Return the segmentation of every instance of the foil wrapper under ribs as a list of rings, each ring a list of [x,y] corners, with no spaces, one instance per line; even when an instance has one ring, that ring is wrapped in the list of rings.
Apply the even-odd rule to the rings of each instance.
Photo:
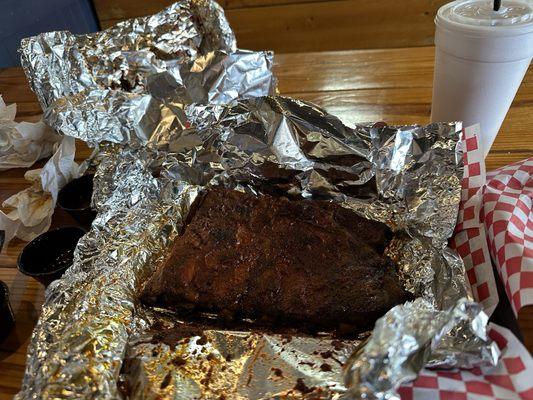
[[[223,185],[259,195],[274,190],[294,197],[328,199],[372,219],[387,222],[397,234],[389,251],[400,267],[407,288],[421,298],[415,302],[393,311],[377,324],[371,340],[349,364],[346,370],[358,374],[365,370],[358,366],[380,348],[379,362],[369,362],[370,368],[361,378],[348,375],[347,382],[352,395],[365,386],[365,382],[373,382],[382,367],[398,367],[378,389],[389,396],[398,384],[413,377],[428,362],[453,366],[465,366],[494,361],[494,349],[484,334],[485,321],[480,310],[469,302],[462,262],[445,244],[452,231],[459,194],[460,158],[458,152],[460,125],[450,124],[405,127],[359,126],[353,129],[311,104],[281,97],[244,99],[232,105],[188,105],[183,108],[179,117],[186,129],[178,127],[156,141],[148,141],[145,147],[109,147],[116,150],[103,158],[97,173],[94,201],[100,212],[92,231],[87,235],[105,236],[108,247],[114,241],[108,234],[125,229],[130,235],[145,229],[149,212],[152,225],[158,218],[165,229],[157,231],[162,237],[154,244],[155,233],[143,245],[133,238],[126,241],[145,253],[136,273],[131,273],[132,259],[128,251],[113,255],[132,277],[122,283],[130,288],[121,293],[122,303],[134,303],[143,278],[148,274],[170,238],[174,237],[192,201],[192,196],[210,185]],[[140,317],[131,319],[143,310],[137,305],[126,312],[113,308],[114,315],[129,315],[123,322],[128,328],[114,332],[113,344],[118,345],[114,359],[120,360],[124,351],[130,354],[123,376],[132,397],[164,392],[171,398],[185,398],[186,389],[176,383],[187,381],[178,368],[171,375],[175,385],[163,380],[172,366],[155,368],[160,352],[151,358],[147,341],[128,343],[126,332],[146,337],[154,323]],[[345,389],[338,374],[334,390],[323,381],[299,371],[303,384],[319,388],[325,398],[342,394]],[[261,390],[272,395],[294,389],[293,378],[282,387],[267,380],[246,389],[250,398],[261,398]],[[214,374],[212,384],[236,388],[231,394],[239,394],[241,375]],[[132,227],[126,228],[113,227],[113,221],[129,209]],[[212,398],[210,390],[196,381],[184,386],[206,398]],[[420,316],[422,308],[437,322],[433,331],[426,326]],[[446,343],[430,358],[424,358],[428,343]],[[407,356],[401,357],[402,338],[413,338]],[[184,347],[163,347],[165,357],[184,352]],[[397,325],[391,332],[395,314],[402,315],[397,319],[414,322]],[[149,210],[166,205],[167,214],[157,214]],[[425,216],[431,211],[442,223],[437,225]],[[122,238],[113,250],[124,249],[126,240]],[[72,268],[61,282],[66,283],[77,268]],[[71,361],[63,361],[61,368],[72,370]],[[108,284],[108,290],[116,292],[117,280]],[[455,310],[461,310],[461,303],[467,310],[460,319]],[[441,179],[439,172],[446,168],[452,173]],[[243,355],[243,362],[256,353],[255,349]],[[108,371],[110,364],[105,359],[99,361]],[[126,274],[114,265],[113,274]],[[460,323],[477,329],[459,329]],[[186,200],[179,200],[180,193],[187,193]],[[380,338],[379,345],[372,346],[374,338]],[[102,375],[94,375],[93,380],[103,379]],[[196,373],[199,364],[192,360]],[[471,356],[458,356],[463,351]],[[401,153],[409,160],[399,159]]]
[[[287,334],[270,334],[253,330],[239,331],[220,330],[209,326],[205,321],[201,324],[181,321],[170,313],[160,310],[146,310],[143,314],[144,321],[150,321],[149,326],[144,332],[135,334],[130,337],[122,371],[120,384],[124,395],[134,399],[154,399],[158,398],[181,399],[201,398],[206,399],[243,399],[298,398],[308,397],[330,399],[339,398],[346,390],[338,378],[342,371],[342,366],[362,341],[356,340],[339,340],[326,335],[315,337],[310,337]]]

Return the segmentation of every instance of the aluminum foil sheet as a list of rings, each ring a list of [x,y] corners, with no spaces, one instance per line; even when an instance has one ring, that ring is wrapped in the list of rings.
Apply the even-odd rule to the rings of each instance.
[[[119,384],[124,395],[134,399],[158,399],[162,398],[181,399],[200,398],[213,399],[314,398],[339,398],[346,392],[339,378],[343,365],[360,344],[360,340],[339,340],[327,335],[313,337],[287,334],[269,334],[252,330],[226,331],[211,327],[204,322],[201,326],[183,321],[167,311],[157,310],[147,310],[142,314],[143,321],[152,321],[152,327],[141,333],[135,333],[130,337]]]
[[[226,398],[355,398],[363,392],[390,399],[400,382],[413,378],[423,365],[469,366],[496,362],[497,352],[485,335],[486,316],[470,301],[461,261],[445,244],[451,234],[459,200],[461,174],[458,123],[408,127],[358,126],[353,129],[309,103],[281,97],[245,99],[231,105],[185,105],[175,117],[180,122],[165,134],[153,135],[143,146],[103,144],[96,178],[93,202],[99,213],[90,232],[79,243],[73,267],[48,290],[42,316],[33,336],[23,389],[18,398],[115,398],[120,395],[132,398]],[[329,199],[373,219],[387,222],[397,234],[389,251],[401,267],[407,287],[420,298],[414,302],[397,307],[378,322],[370,340],[346,364],[344,382],[339,366],[324,372],[322,353],[336,350],[331,337],[311,338],[294,334],[288,352],[277,352],[284,337],[258,332],[227,332],[206,326],[195,332],[182,327],[188,323],[140,306],[136,294],[181,227],[196,194],[212,185],[223,185],[257,194],[276,192],[293,197]],[[333,356],[342,364],[361,343],[357,340],[344,343]],[[174,342],[152,337],[164,329],[174,332]],[[228,362],[227,354],[239,356]]]
[[[81,139],[93,145],[104,140],[117,143],[130,144],[134,142],[144,144],[154,136],[154,140],[174,129],[184,129],[185,117],[183,109],[186,104],[196,103],[227,104],[239,98],[252,98],[275,93],[275,79],[272,74],[273,55],[269,52],[252,52],[240,50],[230,54],[218,51],[167,70],[147,75],[146,84],[142,91],[138,93],[115,89],[86,89],[76,94],[63,97],[52,103],[45,113],[44,118],[54,128],[61,133]]]
[[[488,318],[479,305],[464,298],[460,299],[453,308],[439,311],[423,298],[395,307],[377,322],[369,341],[351,356],[344,372],[346,386],[350,388],[347,397],[356,399],[360,398],[377,399],[400,399],[394,389],[402,383],[416,379],[418,373],[424,366],[453,368],[454,367],[470,368],[481,364],[491,365],[497,362],[500,353],[496,346],[491,346],[485,331]]]
[[[44,110],[56,100],[86,90],[121,88],[133,92],[142,92],[148,75],[168,69],[218,50],[230,53],[236,50],[236,43],[234,35],[225,17],[222,9],[216,2],[209,0],[183,0],[172,5],[155,15],[127,20],[103,31],[87,35],[75,35],[66,31],[51,32],[24,39],[21,44],[21,62],[30,82],[31,87],[36,94]]]

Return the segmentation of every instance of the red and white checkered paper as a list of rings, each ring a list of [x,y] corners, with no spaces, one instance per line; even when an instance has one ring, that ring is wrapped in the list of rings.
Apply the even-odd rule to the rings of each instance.
[[[481,210],[480,219],[484,224],[491,256],[503,283],[511,304],[516,315],[522,306],[533,304],[533,211],[532,207],[533,193],[533,157],[501,168],[487,175],[487,183],[483,190],[482,196],[483,206]]]
[[[450,245],[457,250],[464,261],[467,275],[474,297],[484,308],[487,314],[492,314],[498,302],[498,297],[492,263],[496,266],[515,312],[527,304],[533,304],[533,213],[532,209],[533,189],[533,158],[512,164],[487,174],[485,170],[483,152],[478,144],[479,124],[465,129],[463,133],[463,148],[464,174],[462,182],[462,196],[456,229]],[[502,352],[502,357],[497,367],[489,367],[448,371],[424,369],[417,380],[401,387],[399,392],[403,400],[469,400],[480,399],[533,400],[533,358],[511,331],[491,323],[488,335],[495,341]]]
[[[450,243],[464,260],[467,274],[475,300],[482,304],[486,312],[490,315],[498,303],[498,298],[492,266],[494,264],[516,314],[523,305],[533,304],[533,177],[533,158],[523,160],[489,173],[485,172],[483,153],[478,145],[479,125],[465,129],[463,142],[465,171],[462,183],[462,196],[456,231]]]

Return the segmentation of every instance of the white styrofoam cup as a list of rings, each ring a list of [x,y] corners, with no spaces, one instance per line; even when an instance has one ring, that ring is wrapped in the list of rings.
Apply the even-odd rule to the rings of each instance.
[[[481,144],[486,157],[533,57],[533,2],[524,0],[503,1],[499,11],[492,11],[493,2],[489,0],[459,0],[447,4],[440,8],[435,19],[436,27],[435,43],[436,47],[431,120],[435,122],[452,121],[463,121],[465,127],[480,122],[481,130]]]

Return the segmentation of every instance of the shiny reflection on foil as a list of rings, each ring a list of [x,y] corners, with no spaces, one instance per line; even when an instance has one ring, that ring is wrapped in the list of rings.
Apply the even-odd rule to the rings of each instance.
[[[267,95],[274,92],[276,81],[272,74],[272,52],[256,52],[238,51],[234,53],[214,52],[209,58],[199,57],[193,62],[181,64],[179,69],[166,71],[147,76],[147,85],[140,91],[135,93],[121,89],[85,89],[75,94],[60,98],[53,102],[45,112],[44,117],[48,124],[63,134],[81,139],[93,145],[103,141],[126,144],[136,142],[145,144],[149,141],[164,140],[164,136],[176,129],[181,131],[185,126],[183,108],[192,102],[219,104],[230,103],[238,98],[247,98]]]
[[[347,364],[344,373],[346,385],[349,389],[349,397],[354,398],[387,399],[400,399],[395,389],[403,383],[416,379],[419,371],[425,366],[444,366],[448,368],[458,367],[469,368],[481,364],[495,365],[499,357],[499,349],[486,337],[485,327],[488,319],[478,304],[464,298],[459,299],[453,308],[442,311],[437,310],[428,302],[421,297],[414,301],[396,306],[377,322],[369,341],[355,353]]]
[[[125,357],[120,383],[123,393],[133,399],[152,399],[161,398],[178,399],[193,398],[216,399],[225,398],[238,399],[301,398],[305,396],[316,398],[337,399],[346,391],[339,379],[343,364],[360,344],[360,340],[339,340],[327,335],[313,337],[288,334],[267,334],[254,331],[237,331],[219,330],[194,323],[184,321],[164,310],[149,309],[142,312],[142,323],[149,328],[131,335]]]
[[[43,33],[37,36],[23,39],[21,45],[21,62],[32,87],[44,109],[62,97],[78,93],[87,89],[115,89],[119,88],[132,92],[140,92],[146,83],[146,77],[156,72],[161,72],[216,50],[231,52],[236,50],[235,38],[224,16],[223,10],[216,2],[207,0],[184,0],[174,4],[155,15],[127,20],[101,32],[85,35],[75,35],[67,31]]]

